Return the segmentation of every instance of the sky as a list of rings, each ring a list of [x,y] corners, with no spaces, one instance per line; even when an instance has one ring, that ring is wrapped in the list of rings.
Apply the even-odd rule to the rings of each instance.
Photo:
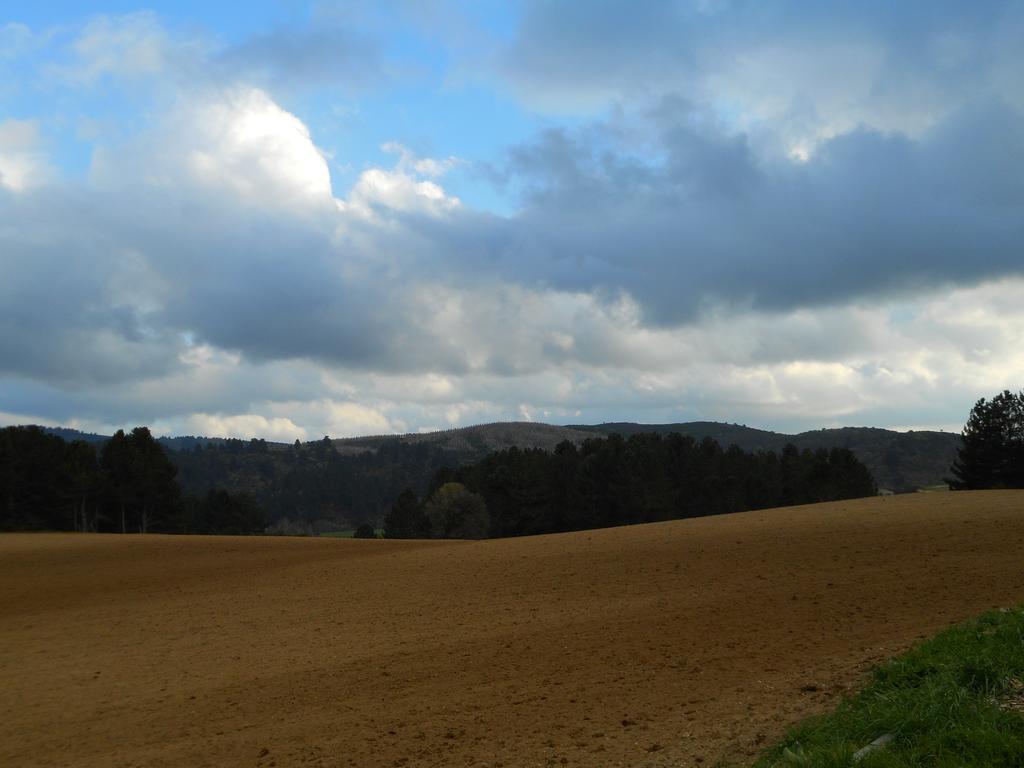
[[[62,425],[99,433],[146,423],[156,432],[283,440],[424,431],[506,420],[558,423],[724,421],[790,432],[840,425],[959,431],[975,400],[1024,383],[1024,3],[669,0],[249,2],[243,14],[224,2],[118,2],[0,3],[0,424]]]

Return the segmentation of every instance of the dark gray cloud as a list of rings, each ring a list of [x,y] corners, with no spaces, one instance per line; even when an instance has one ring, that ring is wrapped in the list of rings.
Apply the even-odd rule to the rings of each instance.
[[[124,378],[143,378],[166,373],[179,345],[167,328],[151,325],[143,298],[152,287],[118,230],[110,228],[104,201],[89,196],[55,191],[11,193],[0,188],[0,343],[0,370],[9,375],[30,376],[67,384],[103,383]]]
[[[698,0],[652,0],[645,2],[566,0],[548,2],[533,0],[524,4],[516,32],[497,58],[498,71],[525,97],[557,109],[588,103],[599,108],[610,98],[647,97],[668,91],[697,92],[707,76],[722,75],[730,66],[769,49],[791,69],[775,72],[777,86],[792,85],[799,97],[812,103],[831,85],[821,74],[861,74],[871,78],[871,97],[878,105],[906,96],[908,89],[916,89],[920,98],[935,88],[947,97],[988,87],[1002,56],[1014,54],[1013,33],[1023,21],[1020,6],[1012,2],[971,3],[945,2],[839,2],[810,4],[796,0],[767,4],[749,0],[706,2]],[[864,47],[880,66],[872,73],[832,73],[826,66]],[[857,55],[847,60],[852,66],[865,61]],[[903,100],[902,109],[913,106]]]
[[[644,306],[651,320],[668,325],[692,320],[702,307],[716,303],[782,310],[935,287],[947,283],[970,283],[1024,270],[1021,248],[1024,237],[1024,115],[999,101],[982,101],[963,108],[918,139],[860,129],[825,142],[807,163],[759,160],[744,137],[694,128],[693,116],[677,113],[658,121],[657,159],[644,162],[633,157],[628,146],[613,150],[582,135],[556,129],[509,153],[507,172],[524,189],[523,210],[509,225],[503,264],[507,277],[566,290],[628,292]]]

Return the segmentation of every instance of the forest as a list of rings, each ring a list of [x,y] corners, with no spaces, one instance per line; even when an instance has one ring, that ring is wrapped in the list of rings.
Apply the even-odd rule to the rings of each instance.
[[[457,457],[435,445],[385,440],[371,450],[346,451],[326,437],[321,440],[287,445],[233,439],[204,443],[196,441],[191,449],[168,452],[178,469],[178,479],[185,494],[201,495],[212,487],[222,487],[232,491],[244,489],[265,512],[271,532],[308,535],[378,523],[390,504],[405,486],[425,490],[437,469],[457,463]]]
[[[68,441],[34,426],[0,428],[0,530],[61,530],[91,532],[223,533],[227,534],[262,533],[265,526],[263,511],[248,495],[210,487],[200,494],[182,495],[177,478],[178,470],[146,427],[137,427],[127,434],[121,429],[101,445],[81,440]]]
[[[446,537],[512,536],[627,524],[868,495],[877,492],[870,472],[846,449],[752,453],[676,434],[643,434],[586,439],[580,447],[566,440],[553,450],[512,448],[491,452],[477,462],[457,467],[447,464],[448,454],[429,444],[382,443],[375,451],[343,455],[330,440],[272,448],[262,441],[227,440],[168,453],[144,427],[118,432],[104,444],[65,440],[32,426],[0,429],[0,528],[11,530],[52,530],[199,533],[315,533],[313,521],[336,521],[341,514],[366,513],[358,521],[364,535],[378,523],[371,514],[390,492],[393,503],[384,523],[389,536]],[[229,491],[217,483],[226,477],[247,478],[250,492]],[[394,487],[409,486],[395,501]],[[421,504],[415,488],[427,488]]]
[[[429,492],[437,470],[479,462],[493,452],[511,448],[552,450],[565,439],[580,446],[586,439],[651,432],[688,435],[698,441],[709,436],[723,446],[734,444],[751,453],[769,450],[780,454],[788,442],[800,449],[848,448],[868,467],[881,489],[903,491],[941,483],[956,455],[960,435],[931,432],[903,433],[868,428],[818,430],[793,436],[725,424],[699,423],[660,425],[610,424],[593,427],[564,427],[534,423],[504,422],[429,433],[278,443],[255,439],[178,436],[157,439],[178,471],[176,477],[184,498],[204,499],[211,488],[249,497],[264,512],[267,532],[306,535],[352,530],[363,524],[379,529],[388,510],[405,487],[421,496]],[[70,441],[89,441],[100,451],[110,437],[58,428],[45,429]]]
[[[747,452],[735,446],[724,449],[710,437],[700,441],[678,434],[639,433],[625,439],[619,435],[587,440],[579,447],[566,440],[552,452],[512,448],[495,452],[475,464],[438,470],[422,504],[410,488],[398,498],[385,519],[386,537],[482,538],[528,535],[650,522],[876,495],[877,488],[869,470],[847,449],[838,448],[800,451],[788,444],[779,455],[771,451]]]
[[[711,437],[699,439],[677,432],[638,432],[551,443],[551,449],[512,447],[481,451],[474,460],[434,442],[379,438],[370,447],[329,440],[277,445],[260,440],[173,438],[184,450],[168,450],[144,426],[106,438],[78,439],[73,431],[61,430],[60,435],[32,426],[0,428],[0,530],[59,530],[128,532],[317,534],[349,527],[369,536],[382,525],[388,537],[504,537],[657,521],[857,497],[878,493],[871,470],[848,448],[799,448],[789,443],[779,450],[724,448]],[[1005,392],[977,402],[968,419],[948,483],[954,489],[1024,487],[1024,393]]]

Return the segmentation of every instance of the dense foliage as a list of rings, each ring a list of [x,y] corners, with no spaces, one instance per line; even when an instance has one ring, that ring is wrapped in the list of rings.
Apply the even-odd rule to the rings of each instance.
[[[373,509],[358,510],[346,518],[353,523],[363,519],[379,520],[405,484],[422,494],[439,464],[454,466],[478,461],[491,452],[512,447],[553,449],[565,439],[578,444],[589,438],[620,434],[625,438],[638,433],[681,433],[699,441],[708,436],[723,446],[737,445],[745,451],[782,451],[790,442],[799,449],[848,448],[868,467],[880,488],[899,493],[943,485],[962,441],[959,433],[928,431],[899,432],[871,427],[849,427],[813,430],[797,434],[786,434],[756,429],[743,425],[712,422],[693,422],[664,424],[609,423],[586,426],[557,426],[528,422],[501,422],[426,433],[348,438],[332,441],[341,458],[361,456],[357,463],[366,473],[395,479],[385,494],[381,483],[375,486],[383,495],[374,497]],[[288,459],[287,444],[210,437],[180,436],[159,438],[159,442],[169,450],[173,461],[191,462],[186,455],[196,448],[214,447],[236,459],[222,464],[226,474],[216,478],[206,471],[207,485],[192,487],[185,472],[180,478],[186,491],[205,492],[205,487],[222,486],[232,490],[253,490],[248,481],[258,478],[253,466],[259,453],[261,462],[271,461],[274,479],[283,476]],[[70,441],[81,439],[102,444],[108,437],[62,428],[47,429]],[[395,451],[395,445],[420,446],[421,453]],[[352,462],[345,461],[343,472],[353,471]],[[312,450],[316,444],[299,444],[302,450]],[[336,471],[333,464],[323,464],[323,471]],[[416,459],[423,459],[428,466],[416,468]],[[278,509],[288,505],[282,495]],[[270,512],[271,520],[279,514],[276,509]]]
[[[780,454],[787,444],[793,444],[799,451],[837,448],[848,448],[868,467],[879,487],[898,494],[942,485],[961,443],[960,434],[937,431],[911,431],[903,432],[871,427],[849,427],[813,430],[795,434],[787,434],[755,429],[742,425],[712,422],[689,422],[685,423],[651,425],[628,423],[609,423],[575,428],[583,431],[592,430],[603,434],[615,433],[627,437],[641,432],[678,433],[700,440],[709,436],[723,446],[736,445],[747,451],[773,451]]]
[[[98,446],[81,440],[68,442],[37,427],[11,427],[0,429],[0,530],[57,530],[139,532],[236,533],[262,532],[264,525],[262,512],[250,498],[212,489],[202,498],[181,498],[176,468],[146,427],[137,427],[126,435],[122,430]]]
[[[424,506],[425,515],[430,525],[430,530],[439,538],[478,539],[488,537],[490,530],[490,519],[485,500],[482,496],[469,490],[462,484],[455,482],[447,482],[434,492]]]
[[[940,483],[955,457],[961,435],[936,432],[901,433],[869,428],[818,430],[791,436],[737,425],[695,422],[663,425],[613,424],[573,428],[531,423],[499,423],[405,436],[377,436],[287,444],[250,440],[182,436],[158,440],[178,469],[178,481],[184,494],[203,499],[210,489],[223,488],[233,495],[246,494],[264,511],[267,530],[275,533],[314,534],[350,530],[365,522],[376,528],[382,526],[391,506],[405,487],[420,495],[427,493],[438,469],[477,462],[491,453],[515,446],[521,449],[542,448],[550,452],[564,439],[580,445],[585,440],[619,432],[625,437],[644,432],[681,433],[699,441],[708,436],[725,446],[735,444],[747,451],[781,453],[789,441],[800,450],[838,447],[850,449],[869,469],[880,486],[892,491],[905,491]],[[65,429],[52,430],[68,441],[88,440],[99,449],[110,438]],[[421,519],[404,535],[418,538],[423,527]]]
[[[102,489],[99,479],[99,468],[95,448],[84,442],[68,443],[35,427],[9,427],[0,430],[0,528],[8,530],[89,528],[96,517],[96,508]]]
[[[242,492],[233,494],[223,489],[211,489],[203,496],[190,495],[186,497],[182,506],[182,530],[190,533],[231,535],[255,533],[263,533],[265,526],[264,511],[249,494]]]
[[[415,492],[407,487],[399,496],[388,512],[384,521],[385,535],[390,538],[406,539],[423,538],[429,538],[431,534],[431,523],[417,497]]]
[[[424,508],[432,537],[458,536],[457,532],[442,525],[434,512],[440,495],[451,494],[452,483],[481,498],[485,513],[475,512],[475,525],[485,519],[489,536],[500,537],[574,530],[666,520],[874,495],[878,491],[868,469],[847,449],[800,451],[790,444],[779,454],[768,451],[750,453],[733,446],[725,450],[712,439],[697,440],[677,434],[635,434],[627,440],[618,435],[585,441],[580,448],[567,440],[553,451],[509,449],[493,453],[477,463],[437,472]],[[398,538],[408,536],[424,523],[412,508],[408,492],[397,501],[385,523],[385,536]],[[401,524],[394,529],[388,524],[393,520]]]
[[[988,401],[984,398],[977,401],[970,414],[962,434],[963,438],[958,457],[951,468],[954,477],[949,482],[953,490],[1005,488],[1024,488],[1024,392],[1017,394],[1005,390]]]
[[[316,441],[289,445],[269,444],[261,440],[244,441],[232,439],[207,444],[197,443],[189,450],[169,453],[179,470],[179,478],[184,492],[201,495],[210,487],[223,487],[233,492],[247,492],[266,513],[267,522],[275,532],[297,534],[312,534],[348,528],[365,521],[378,524],[391,503],[405,486],[424,491],[437,469],[457,461],[451,452],[427,443],[404,443],[397,440],[380,441],[374,448],[347,451],[326,438]]]
[[[175,480],[176,470],[161,447],[152,437],[146,427],[136,427],[128,436],[120,429],[101,449],[97,482],[102,491],[101,498],[106,509],[116,511],[119,531],[125,533],[129,530],[137,530],[144,533],[153,530],[165,530],[174,526],[180,490]],[[93,528],[99,524],[99,506]]]

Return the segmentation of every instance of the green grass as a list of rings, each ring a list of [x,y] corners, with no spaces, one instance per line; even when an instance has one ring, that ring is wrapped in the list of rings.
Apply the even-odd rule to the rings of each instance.
[[[870,683],[859,693],[843,701],[835,712],[808,720],[791,731],[781,743],[767,752],[755,765],[759,768],[810,766],[817,768],[851,767],[853,753],[885,733],[896,737],[886,748],[871,753],[856,764],[860,768],[963,768],[1021,768],[1024,764],[1024,712],[1013,709],[1014,704],[1024,708],[1024,610],[991,612],[944,632],[874,671]]]

